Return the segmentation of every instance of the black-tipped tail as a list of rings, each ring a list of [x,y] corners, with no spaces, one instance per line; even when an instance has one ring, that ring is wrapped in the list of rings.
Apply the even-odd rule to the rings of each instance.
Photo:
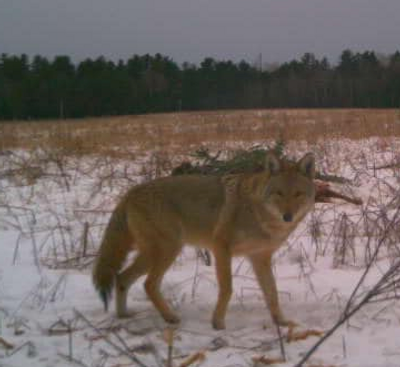
[[[107,313],[108,309],[110,296],[111,296],[110,292],[104,291],[100,291],[99,293],[101,300],[102,301],[104,306],[104,309]]]
[[[102,302],[104,306],[104,311],[108,311],[109,302],[112,296],[112,292],[114,287],[115,281],[115,277],[113,269],[109,267],[95,265],[93,275],[93,280],[94,286],[97,291]]]
[[[103,238],[93,269],[93,283],[104,305],[105,311],[109,310],[108,309],[109,302],[112,296],[112,292],[115,285],[115,278],[121,268],[126,257],[129,251],[132,247],[132,239],[129,233],[126,220],[123,202],[118,205],[112,214],[104,234]]]

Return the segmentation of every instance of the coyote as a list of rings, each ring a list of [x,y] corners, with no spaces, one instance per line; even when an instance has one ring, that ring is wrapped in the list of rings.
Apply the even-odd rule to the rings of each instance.
[[[315,193],[314,181],[315,167],[313,154],[308,153],[297,162],[280,159],[272,153],[266,153],[265,170],[257,173],[220,176],[210,176],[192,175],[161,178],[131,188],[119,202],[110,218],[93,270],[93,282],[107,310],[112,288],[116,288],[116,310],[118,318],[128,316],[126,303],[129,288],[140,276],[147,275],[144,285],[146,293],[166,322],[178,323],[179,319],[165,301],[160,291],[160,284],[165,273],[179,254],[184,244],[192,244],[211,250],[215,258],[216,274],[219,287],[218,299],[213,313],[212,324],[215,329],[225,329],[225,315],[232,291],[231,256],[245,256],[250,260],[274,322],[281,325],[291,325],[290,321],[286,320],[280,310],[276,285],[271,264],[272,256],[304,217],[314,207]],[[137,254],[132,264],[120,271],[130,250],[136,250]]]

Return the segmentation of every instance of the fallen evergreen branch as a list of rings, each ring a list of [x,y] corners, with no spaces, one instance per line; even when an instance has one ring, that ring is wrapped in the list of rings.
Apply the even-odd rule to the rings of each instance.
[[[243,173],[254,173],[264,171],[264,166],[265,156],[267,152],[272,151],[279,157],[284,157],[284,143],[278,140],[273,148],[263,148],[258,145],[247,150],[238,150],[231,158],[221,159],[221,152],[212,155],[207,148],[202,148],[196,151],[192,156],[194,162],[190,161],[185,161],[172,170],[171,175],[200,174],[201,175],[223,175]],[[330,203],[333,198],[339,199],[355,205],[362,205],[361,199],[350,197],[335,191],[329,185],[329,183],[349,184],[351,182],[348,178],[333,175],[329,175],[316,172],[316,202],[325,203]]]
[[[213,155],[209,151],[207,148],[201,148],[191,155],[196,162],[185,161],[172,171],[172,175],[191,174],[200,174],[209,175],[213,174],[218,175],[259,172],[264,169],[265,156],[267,152],[272,150],[278,157],[283,157],[284,143],[281,141],[277,141],[274,147],[266,149],[259,146],[255,146],[247,150],[240,149],[236,151],[232,157],[227,159],[220,159],[221,152],[220,151]]]

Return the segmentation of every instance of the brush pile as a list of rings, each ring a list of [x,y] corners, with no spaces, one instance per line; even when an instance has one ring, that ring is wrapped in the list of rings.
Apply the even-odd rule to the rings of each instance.
[[[287,158],[284,154],[284,142],[278,141],[273,148],[266,149],[258,146],[252,148],[248,150],[238,150],[229,158],[224,159],[220,158],[221,152],[212,155],[208,149],[202,148],[192,154],[193,162],[189,161],[185,161],[173,169],[171,175],[195,174],[210,175],[222,175],[244,173],[252,173],[261,172],[264,168],[264,161],[266,153],[272,150],[277,156]],[[333,189],[330,183],[345,184],[350,184],[349,180],[343,177],[328,175],[316,172],[315,186],[316,188],[316,196],[315,201],[321,203],[330,203],[334,199],[338,199],[356,205],[362,205],[362,200],[358,198],[348,196]]]

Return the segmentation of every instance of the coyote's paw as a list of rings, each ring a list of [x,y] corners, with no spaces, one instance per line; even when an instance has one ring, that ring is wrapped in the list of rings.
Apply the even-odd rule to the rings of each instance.
[[[213,328],[216,330],[221,330],[225,329],[225,321],[220,319],[213,318],[212,323]]]
[[[180,323],[180,318],[176,315],[172,313],[168,314],[163,315],[164,320],[168,323],[172,324],[176,324]]]
[[[279,322],[277,322],[278,325],[283,327],[294,328],[298,326],[298,323],[295,322],[291,320],[282,319],[284,320],[279,320]]]
[[[135,313],[133,311],[123,310],[119,310],[121,311],[117,311],[117,317],[123,319],[130,318],[134,317]]]
[[[293,328],[298,326],[299,325],[295,322],[291,320],[286,319],[286,318],[281,315],[277,317],[274,317],[273,319],[275,324],[280,325],[278,326]]]

